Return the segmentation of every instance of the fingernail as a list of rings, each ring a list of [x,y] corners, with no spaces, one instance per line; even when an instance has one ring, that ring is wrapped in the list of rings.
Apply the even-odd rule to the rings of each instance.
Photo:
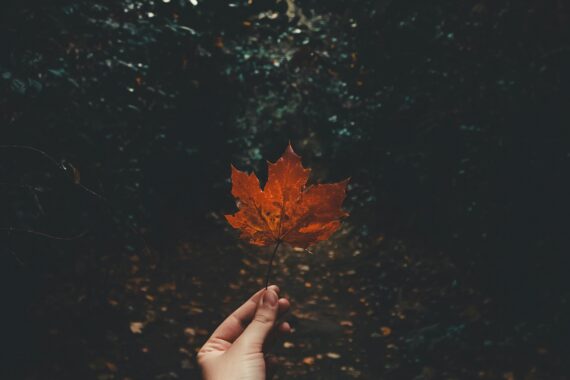
[[[276,305],[278,301],[278,298],[276,293],[272,290],[268,290],[264,293],[263,297],[263,301],[264,305],[266,303],[270,306],[272,307]]]

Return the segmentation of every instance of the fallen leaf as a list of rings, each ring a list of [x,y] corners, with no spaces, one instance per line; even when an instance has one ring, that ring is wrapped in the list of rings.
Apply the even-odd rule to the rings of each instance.
[[[303,272],[306,272],[310,270],[310,266],[301,264],[299,266],[298,264],[298,269]]]
[[[268,163],[268,179],[263,190],[255,173],[250,174],[240,171],[232,166],[232,195],[236,198],[239,211],[232,215],[225,216],[231,226],[241,231],[241,237],[254,245],[263,246],[284,242],[294,247],[305,248],[319,241],[327,240],[340,226],[340,219],[349,214],[341,208],[345,198],[348,179],[337,183],[306,186],[310,171],[302,166],[301,159],[289,144],[283,155],[274,163]]]
[[[193,328],[192,328],[189,327],[184,329],[184,334],[188,336],[195,336],[196,334],[196,330]]]
[[[515,378],[514,373],[512,372],[506,372],[503,374],[503,378],[506,380],[514,380]]]
[[[315,358],[311,356],[307,357],[306,356],[303,360],[303,363],[307,365],[313,365],[315,362]]]
[[[115,364],[111,362],[106,362],[105,365],[108,370],[112,372],[117,372],[118,368],[117,368],[116,364]]]
[[[209,331],[205,329],[197,329],[196,331],[197,335],[201,335],[204,336],[209,335]]]
[[[133,334],[141,334],[144,326],[145,325],[141,322],[131,322],[130,325],[130,329]]]
[[[384,326],[380,328],[380,331],[382,336],[386,336],[390,335],[392,331],[390,327],[388,327]]]
[[[165,283],[161,284],[158,288],[158,292],[160,293],[163,293],[169,291],[175,291],[176,289],[176,283],[174,282],[167,282],[169,283]]]
[[[119,302],[113,299],[109,298],[108,301],[108,303],[112,306],[116,306],[120,303]]]

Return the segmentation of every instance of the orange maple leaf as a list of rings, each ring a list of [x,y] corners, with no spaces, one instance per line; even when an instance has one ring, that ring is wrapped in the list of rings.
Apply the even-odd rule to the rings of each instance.
[[[341,208],[346,195],[346,189],[349,179],[336,183],[306,186],[310,171],[302,166],[301,159],[289,144],[283,155],[274,163],[268,162],[268,179],[263,190],[255,173],[250,174],[236,169],[232,164],[232,194],[237,200],[238,212],[232,215],[224,215],[231,226],[241,231],[241,237],[254,245],[263,246],[275,244],[287,243],[295,247],[306,248],[314,243],[328,239],[340,226],[340,219],[349,214]]]

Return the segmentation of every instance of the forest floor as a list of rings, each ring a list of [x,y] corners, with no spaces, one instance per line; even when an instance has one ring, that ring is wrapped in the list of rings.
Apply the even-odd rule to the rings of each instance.
[[[278,359],[274,379],[322,379],[555,379],[562,359],[544,338],[552,330],[527,324],[503,325],[493,313],[493,301],[473,289],[444,254],[428,260],[420,247],[379,236],[363,236],[354,231],[349,220],[331,241],[319,244],[309,253],[285,247],[278,254],[270,282],[278,284],[292,305],[288,318],[295,331],[277,342],[271,349]],[[182,379],[199,377],[195,354],[218,323],[263,285],[270,250],[250,246],[237,240],[232,233],[219,233],[226,223],[220,215],[211,214],[207,225],[197,236],[179,240],[155,250],[97,258],[107,273],[105,289],[95,295],[83,294],[74,283],[61,285],[61,291],[36,308],[38,313],[51,316],[45,332],[47,350],[41,364],[35,366],[28,379],[65,378],[72,373],[99,380],[128,379]]]

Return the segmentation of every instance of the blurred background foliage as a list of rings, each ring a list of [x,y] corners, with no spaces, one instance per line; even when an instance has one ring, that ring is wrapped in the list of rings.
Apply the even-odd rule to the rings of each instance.
[[[218,283],[219,275],[231,282],[247,281],[253,290],[262,268],[236,273],[246,247],[238,245],[220,216],[233,210],[229,189],[229,163],[265,175],[264,159],[275,160],[290,140],[313,172],[313,180],[330,182],[352,176],[347,208],[352,212],[344,232],[326,249],[360,253],[346,260],[340,270],[356,270],[362,279],[351,298],[372,290],[368,318],[390,324],[374,310],[388,308],[385,318],[401,319],[403,287],[435,290],[420,296],[415,325],[392,338],[404,345],[390,354],[390,341],[365,346],[372,333],[363,328],[356,339],[363,351],[342,354],[344,365],[314,363],[309,345],[282,375],[312,378],[528,378],[564,378],[568,312],[567,255],[569,139],[570,9],[563,1],[387,0],[214,0],[6,1],[0,16],[0,167],[2,268],[9,286],[5,301],[13,327],[9,340],[16,358],[8,368],[15,378],[160,378],[162,364],[148,364],[148,370],[136,375],[142,359],[89,367],[106,350],[121,350],[115,339],[100,343],[96,337],[147,306],[125,303],[125,310],[108,309],[109,294],[123,287],[127,278],[147,268],[157,276],[190,278],[185,297],[207,303],[202,327],[207,331],[222,313],[203,292],[227,296],[226,284]],[[290,296],[314,292],[322,301],[345,297],[334,290],[301,287]],[[458,307],[477,323],[471,330],[449,321],[459,318]],[[439,339],[446,341],[439,360],[426,354]],[[191,245],[186,267],[179,267],[180,246]],[[73,365],[55,353],[42,359],[51,346],[74,358]],[[63,333],[51,325],[69,323],[82,326]],[[338,289],[352,286],[331,275],[330,285]],[[459,348],[473,356],[443,360]],[[23,230],[40,232],[70,240],[49,239]],[[202,340],[199,333],[187,347],[190,353]],[[405,276],[397,272],[404,264],[416,268]],[[24,145],[49,153],[51,159],[33,150],[14,147]],[[233,305],[248,293],[234,291]],[[316,265],[329,266],[325,253]],[[489,340],[480,331],[503,336]],[[196,375],[193,361],[184,369]],[[478,299],[465,301],[465,294],[476,294]],[[378,364],[377,355],[389,364]]]

